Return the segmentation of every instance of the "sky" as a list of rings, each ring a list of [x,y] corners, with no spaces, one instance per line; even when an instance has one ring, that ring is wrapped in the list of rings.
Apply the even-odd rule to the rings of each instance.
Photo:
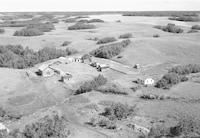
[[[174,10],[172,11],[181,10],[199,10],[200,12],[200,0],[0,0],[0,12],[8,12],[39,11],[159,11]]]

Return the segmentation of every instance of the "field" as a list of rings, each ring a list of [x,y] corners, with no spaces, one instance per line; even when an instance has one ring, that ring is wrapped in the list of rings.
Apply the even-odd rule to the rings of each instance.
[[[37,36],[12,36],[17,31],[25,27],[1,27],[6,31],[0,34],[0,46],[13,45],[20,45],[25,48],[27,47],[35,51],[39,50],[46,47],[60,49],[64,50],[68,48],[78,51],[67,56],[49,60],[24,69],[0,68],[0,107],[5,110],[8,116],[22,116],[14,121],[0,115],[3,124],[11,131],[17,128],[22,132],[27,124],[32,123],[46,115],[58,112],[62,114],[67,120],[67,129],[70,131],[69,138],[136,138],[140,136],[150,137],[147,131],[154,131],[151,129],[161,123],[166,129],[172,129],[178,126],[180,119],[200,118],[200,73],[189,73],[185,76],[188,80],[174,85],[168,89],[157,88],[153,86],[173,67],[180,65],[195,64],[200,65],[200,31],[193,33],[188,33],[193,25],[200,25],[200,22],[187,22],[172,20],[169,19],[172,13],[152,13],[152,15],[146,15],[146,12],[130,16],[122,16],[123,13],[117,12],[113,13],[55,13],[48,13],[55,16],[50,18],[45,17],[42,21],[50,21],[58,19],[58,23],[52,23],[56,28]],[[69,30],[68,28],[83,19],[102,19],[104,22],[87,23],[95,26],[95,28],[87,28],[75,30]],[[183,33],[174,33],[168,32],[155,28],[155,26],[167,26],[169,23],[174,24],[183,29]],[[47,77],[36,73],[43,65],[48,65],[48,69],[55,73]],[[182,136],[191,137],[192,130],[199,138],[200,134],[200,129],[194,130],[187,129],[187,131],[180,131],[176,136]],[[21,20],[17,13],[2,13],[0,16],[0,23],[5,21],[1,18],[6,15],[16,17],[12,20]],[[101,57],[107,57],[108,53],[112,55],[107,58],[101,58],[95,55],[86,55],[99,48],[102,49]],[[138,80],[145,80],[150,77],[156,82],[146,85]],[[85,62],[81,62],[83,55],[89,56],[91,59],[90,63]],[[101,44],[97,42],[104,38],[115,38],[116,41],[107,40]],[[156,134],[162,132],[158,132],[151,137],[167,136],[169,134]],[[120,35],[129,33],[131,37],[127,38],[120,38]],[[28,20],[38,16],[43,15],[43,13],[35,13]],[[68,23],[64,21],[70,18],[75,19],[75,22]],[[131,44],[123,45],[121,44],[129,38]],[[138,133],[137,125],[142,129]],[[66,41],[68,45],[62,45]],[[1,56],[5,53],[0,51]],[[196,124],[200,126],[200,121]],[[114,114],[115,110],[118,114]],[[65,79],[66,76],[70,78]]]

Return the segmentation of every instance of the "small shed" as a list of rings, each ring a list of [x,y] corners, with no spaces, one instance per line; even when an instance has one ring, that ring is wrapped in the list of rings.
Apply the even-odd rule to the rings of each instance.
[[[150,86],[154,85],[155,81],[151,78],[147,78],[146,80],[145,78],[144,85],[149,86]]]
[[[72,75],[68,73],[64,73],[66,74],[62,74],[61,77],[60,81],[62,82],[66,82],[65,83],[71,79],[72,77]]]
[[[81,57],[77,57],[76,59],[75,57],[75,62],[83,63],[83,61]]]
[[[37,74],[42,76],[45,77],[53,76],[54,75],[54,71],[50,68],[49,69],[49,65],[44,64],[42,65],[38,68]]]

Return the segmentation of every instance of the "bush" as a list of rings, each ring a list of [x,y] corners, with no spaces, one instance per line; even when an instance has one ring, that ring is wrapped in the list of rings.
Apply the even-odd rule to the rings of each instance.
[[[188,79],[188,78],[184,76],[180,76],[179,74],[172,72],[171,73],[165,74],[162,78],[162,79],[157,82],[155,86],[155,87],[159,88],[168,89],[174,85],[175,85],[181,82],[189,80]]]
[[[192,29],[187,32],[188,33],[198,33],[198,30]]]
[[[102,75],[98,75],[100,76],[94,78],[93,80],[85,82],[79,87],[80,88],[75,91],[75,95],[81,94],[84,93],[89,92],[96,89],[100,86],[105,85],[107,83],[107,79]]]
[[[200,65],[194,64],[189,64],[187,65],[177,66],[170,69],[169,72],[170,73],[171,72],[176,73],[180,75],[186,75],[192,73],[196,73],[200,72]]]
[[[76,22],[78,18],[70,18],[63,20],[65,23],[72,23]]]
[[[39,30],[34,28],[30,29],[24,28],[26,29],[22,29],[18,31],[17,31],[12,35],[17,36],[35,36],[44,35],[42,34],[44,33]]]
[[[169,20],[183,21],[186,22],[198,22],[200,20],[198,16],[180,16],[176,17],[170,17]]]
[[[62,45],[60,46],[67,46],[72,43],[69,41],[64,41]]]
[[[114,37],[104,37],[106,38],[99,39],[97,42],[97,44],[103,44],[112,42],[117,41]]]
[[[101,46],[98,48],[90,52],[90,54],[96,57],[109,59],[120,54],[124,48],[125,48],[132,42],[128,39],[126,40],[124,40],[120,42],[108,45]]]
[[[91,118],[89,122],[87,122],[85,123],[94,127],[98,126],[102,128],[109,129],[113,129],[111,130],[116,129],[116,124],[114,122],[109,120],[110,119],[105,118],[101,118],[95,119],[96,118]]]
[[[85,23],[77,22],[79,23],[77,23],[73,25],[68,27],[68,30],[75,30],[88,29],[93,29],[97,28],[93,25]]]
[[[77,22],[86,23],[100,23],[105,22],[103,20],[99,19],[90,19],[92,20],[82,19],[84,20],[80,20]]]
[[[37,29],[41,31],[42,32],[50,32],[50,31],[55,29],[54,25],[51,23],[38,23],[34,24],[30,24],[25,27],[28,29]]]
[[[200,30],[200,25],[195,25],[191,27],[191,29],[196,30]]]
[[[25,68],[32,67],[36,64],[52,59],[69,55],[76,53],[76,51],[72,49],[67,49],[63,50],[54,48],[44,48],[36,52],[35,53],[32,49],[26,48],[25,49],[20,45],[12,46],[14,45],[8,45],[6,46],[0,46],[0,67],[4,67],[21,69]]]
[[[103,93],[107,94],[111,93],[110,94],[125,95],[128,95],[127,91],[123,88],[121,88],[118,86],[114,84],[107,84],[109,85],[105,85],[103,86],[98,88],[97,91],[99,91]]]
[[[154,26],[154,28],[160,29],[166,32],[175,33],[183,33],[183,29],[182,29],[174,24],[169,23],[167,26],[161,26],[157,25],[159,26]]]
[[[99,23],[103,23],[104,21],[100,19],[92,19],[87,22],[89,23],[93,23],[98,22]]]
[[[3,34],[5,31],[5,29],[0,28],[0,34]]]
[[[132,38],[132,34],[130,33],[125,33],[127,34],[123,34],[118,37],[121,39]]]
[[[172,97],[164,95],[150,94],[142,94],[141,96],[140,94],[140,98],[146,100],[162,100],[169,99]]]
[[[109,107],[107,107],[105,108],[103,113],[99,114],[106,117],[110,120],[117,120],[126,119],[128,116],[133,115],[134,115],[136,111],[136,106],[131,106],[124,104],[118,103],[114,103],[116,104],[113,104]]]
[[[29,125],[26,125],[24,130],[22,132],[17,129],[16,129],[10,133],[10,138],[45,138],[61,138],[68,137],[70,133],[70,131],[68,130],[66,130],[67,125],[67,121],[63,116],[55,115],[49,116],[51,115],[47,116],[46,116],[35,122]]]
[[[156,38],[160,37],[160,35],[158,34],[154,34],[153,37]]]

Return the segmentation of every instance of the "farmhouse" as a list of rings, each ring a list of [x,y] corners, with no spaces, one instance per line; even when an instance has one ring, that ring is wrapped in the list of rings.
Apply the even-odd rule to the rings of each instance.
[[[146,80],[145,78],[144,85],[151,86],[156,82],[151,78],[147,78]]]

